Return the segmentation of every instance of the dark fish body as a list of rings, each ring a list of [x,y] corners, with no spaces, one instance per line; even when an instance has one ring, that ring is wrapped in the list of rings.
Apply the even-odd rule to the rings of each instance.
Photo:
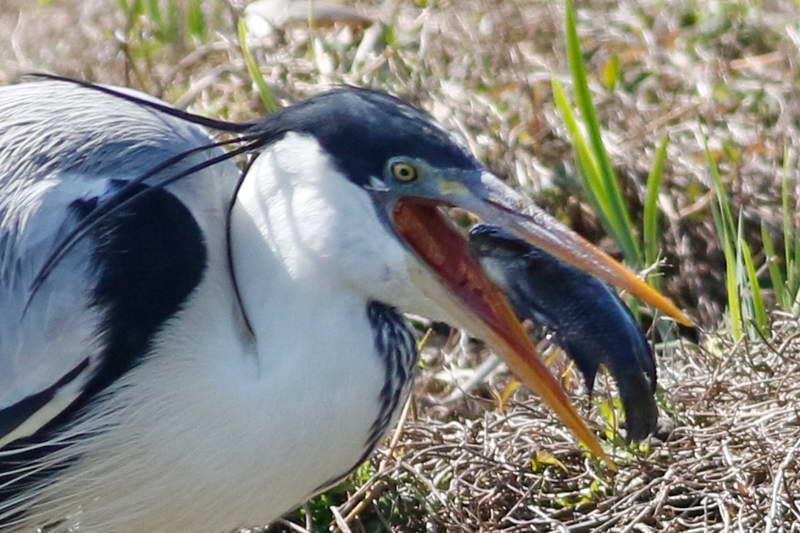
[[[604,283],[533,246],[493,226],[478,225],[470,233],[470,245],[489,277],[505,293],[518,315],[554,332],[556,341],[575,362],[585,379],[590,393],[600,364],[607,367],[617,383],[626,413],[629,440],[641,440],[656,430],[657,408],[654,399],[656,380],[655,360],[644,334],[625,303]]]

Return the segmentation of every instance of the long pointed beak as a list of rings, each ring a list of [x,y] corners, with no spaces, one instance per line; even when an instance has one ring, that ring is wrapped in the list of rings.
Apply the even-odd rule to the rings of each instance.
[[[595,435],[588,429],[558,384],[538,357],[533,345],[505,296],[490,280],[470,251],[467,242],[440,213],[437,206],[454,206],[463,208],[479,216],[487,223],[499,226],[512,234],[609,283],[629,291],[662,310],[680,322],[688,325],[693,323],[668,300],[642,281],[626,268],[542,211],[490,174],[485,172],[479,175],[461,176],[454,180],[434,180],[436,191],[428,187],[417,195],[403,197],[393,204],[392,221],[398,234],[438,281],[435,287],[428,287],[427,292],[456,322],[487,342],[506,362],[512,371],[547,404],[589,449],[615,470],[613,463],[603,450]],[[425,290],[425,280],[414,280]]]
[[[627,291],[642,301],[659,309],[683,325],[694,326],[693,321],[665,297],[642,280],[627,268],[562,224],[489,173],[483,172],[478,183],[472,185],[478,190],[463,196],[457,205],[472,212],[488,223],[498,226],[515,236],[544,250],[554,256],[610,284]]]

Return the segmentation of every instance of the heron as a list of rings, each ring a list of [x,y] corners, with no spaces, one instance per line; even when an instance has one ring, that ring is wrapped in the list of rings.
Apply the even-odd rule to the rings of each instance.
[[[595,454],[605,457],[601,447],[544,366],[502,291],[489,279],[465,240],[442,212],[447,207],[460,207],[690,324],[689,318],[634,274],[542,211],[486,169],[463,145],[426,113],[384,92],[340,86],[250,122],[234,123],[192,115],[139,92],[51,76],[45,80],[0,87],[0,530],[25,531],[48,524],[54,532],[221,531],[272,520],[342,478],[369,457],[408,392],[417,353],[414,337],[402,313],[412,312],[463,327],[485,340]],[[243,172],[232,158],[250,156]],[[215,141],[209,130],[232,136]]]

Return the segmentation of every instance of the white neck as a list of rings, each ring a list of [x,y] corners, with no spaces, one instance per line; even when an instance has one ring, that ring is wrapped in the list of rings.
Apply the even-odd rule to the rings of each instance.
[[[276,291],[287,290],[293,299],[304,295],[316,306],[327,293],[338,299],[353,297],[362,301],[377,300],[406,311],[439,316],[440,312],[433,302],[417,289],[410,277],[424,268],[406,251],[379,218],[374,204],[367,192],[336,171],[334,164],[312,137],[289,133],[259,156],[249,170],[238,196],[231,223],[234,268],[237,282],[242,292],[243,306],[258,336],[260,328],[273,328]]]

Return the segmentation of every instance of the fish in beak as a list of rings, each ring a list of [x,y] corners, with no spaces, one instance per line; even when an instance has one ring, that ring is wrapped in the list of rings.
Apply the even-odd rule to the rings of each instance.
[[[479,224],[470,230],[469,238],[470,246],[487,275],[506,294],[519,319],[528,319],[552,332],[555,341],[575,363],[584,377],[590,395],[599,366],[606,366],[616,381],[626,415],[627,439],[634,441],[642,440],[656,431],[658,412],[655,401],[656,367],[652,351],[643,332],[629,309],[610,287],[595,278],[494,226]]]
[[[692,321],[667,299],[640,279],[628,269],[557,221],[486,171],[452,169],[432,171],[391,204],[391,220],[398,236],[436,278],[443,289],[432,296],[457,324],[488,343],[505,361],[515,375],[542,398],[545,402],[589,449],[614,469],[613,463],[603,451],[596,437],[586,426],[557,382],[540,360],[530,339],[505,295],[487,275],[467,242],[440,211],[439,207],[459,207],[476,215],[486,223],[502,228],[510,234],[610,284],[625,290],[666,313],[682,324],[691,325]]]

